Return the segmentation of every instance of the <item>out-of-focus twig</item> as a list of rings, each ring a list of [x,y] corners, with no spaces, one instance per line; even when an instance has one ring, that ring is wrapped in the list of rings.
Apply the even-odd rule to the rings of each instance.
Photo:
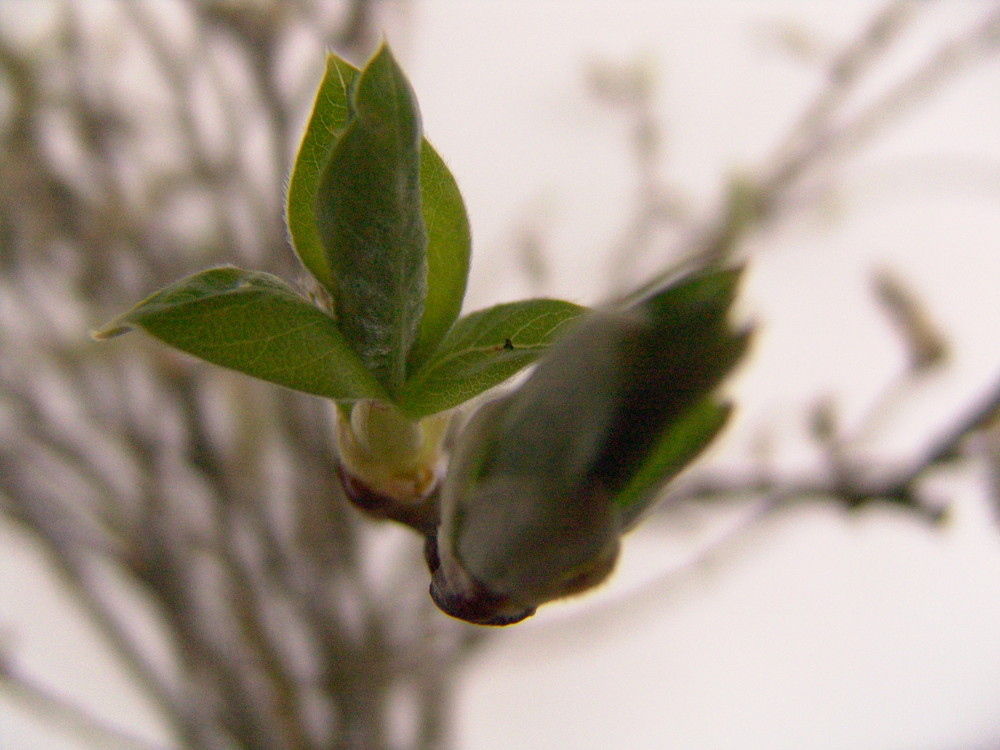
[[[878,463],[866,464],[855,461],[848,467],[834,467],[827,477],[810,476],[799,478],[762,473],[749,476],[727,472],[697,472],[686,478],[682,477],[665,495],[663,507],[668,508],[677,502],[700,501],[751,494],[770,498],[769,506],[772,510],[804,499],[825,498],[839,502],[848,510],[875,502],[895,503],[931,520],[939,520],[942,515],[939,509],[926,507],[920,502],[919,483],[931,471],[959,457],[962,443],[980,431],[995,423],[1000,415],[1000,379],[967,412],[959,416],[949,428],[904,468],[888,471]]]
[[[1000,50],[1000,7],[994,6],[977,24],[956,38],[944,43],[910,73],[856,115],[843,123],[837,123],[836,106],[823,106],[815,114],[816,119],[802,135],[812,134],[796,153],[777,157],[760,187],[763,194],[779,194],[789,189],[809,171],[837,163],[849,154],[857,151],[916,104],[922,103],[942,85],[953,80],[958,72]],[[897,12],[902,18],[916,3],[902,2]],[[877,30],[888,20],[880,16],[873,27],[876,38],[884,32]],[[860,66],[849,58],[842,60],[838,66]],[[870,54],[871,50],[861,47],[854,54]]]
[[[380,534],[357,519],[340,494],[330,414],[322,402],[213,370],[138,339],[119,351],[86,344],[86,330],[122,303],[190,271],[190,262],[247,262],[294,276],[298,268],[282,227],[283,189],[297,135],[322,68],[322,51],[339,33],[338,4],[308,0],[238,4],[170,0],[158,7],[126,2],[107,5],[95,16],[90,4],[65,0],[43,45],[25,52],[0,29],[0,74],[10,86],[10,108],[0,125],[0,176],[6,187],[0,208],[3,241],[0,316],[0,514],[30,532],[78,601],[81,615],[91,621],[162,715],[179,748],[235,747],[280,750],[384,748],[390,702],[409,690],[415,696],[414,735],[442,737],[446,709],[424,697],[441,691],[474,644],[427,608],[386,601],[369,584],[368,547]],[[108,571],[125,580],[166,635],[166,644],[145,643],[128,627],[122,613],[135,604],[109,584]],[[346,38],[353,45],[375,38],[375,5],[358,2]],[[283,65],[289,41],[315,48],[317,64],[296,79]],[[128,67],[138,62],[143,72],[141,98],[168,103],[153,114],[128,99],[138,83]],[[110,47],[102,46],[111,23],[131,31]],[[419,587],[425,572],[417,565],[397,572]],[[436,649],[414,648],[415,632],[430,632]],[[158,658],[164,646],[175,661],[164,671]],[[5,686],[15,690],[21,675],[10,672]],[[62,124],[55,137],[45,126],[51,120]],[[159,23],[170,12],[177,24]]]
[[[119,750],[167,750],[164,746],[153,743],[125,732],[84,711],[74,703],[39,684],[27,675],[21,674],[0,654],[0,681],[25,707],[45,714],[52,725],[63,728],[68,735],[84,740],[94,747],[115,748]]]
[[[638,298],[661,286],[685,267],[717,264],[736,255],[741,242],[750,232],[761,230],[793,210],[802,210],[810,199],[825,192],[815,188],[815,183],[831,179],[830,174],[918,103],[922,103],[966,69],[1000,51],[1000,7],[990,3],[978,22],[956,37],[940,44],[908,73],[855,114],[841,112],[852,93],[868,78],[890,49],[890,45],[923,4],[909,0],[894,0],[878,12],[856,41],[847,46],[830,67],[829,83],[806,108],[774,151],[774,155],[755,173],[743,173],[731,179],[720,199],[720,208],[705,222],[690,229],[670,253],[673,263],[629,295],[629,299]]]
[[[874,292],[877,300],[897,330],[906,350],[908,358],[908,372],[921,373],[943,363],[947,356],[948,345],[944,337],[914,293],[893,273],[886,269],[878,269],[873,276]]]
[[[830,129],[838,118],[840,109],[865,78],[872,71],[912,19],[918,5],[915,0],[893,0],[877,11],[865,30],[837,54],[827,69],[827,83],[805,109],[779,144],[775,154],[771,158],[772,167],[769,179],[771,191],[778,184],[790,181],[810,164],[831,136]]]

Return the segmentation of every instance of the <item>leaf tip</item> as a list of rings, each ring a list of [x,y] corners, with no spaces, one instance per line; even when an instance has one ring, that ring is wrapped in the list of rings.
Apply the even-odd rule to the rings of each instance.
[[[125,323],[120,319],[116,319],[100,328],[90,331],[90,338],[95,341],[103,341],[118,337],[127,333],[133,330],[133,326]]]

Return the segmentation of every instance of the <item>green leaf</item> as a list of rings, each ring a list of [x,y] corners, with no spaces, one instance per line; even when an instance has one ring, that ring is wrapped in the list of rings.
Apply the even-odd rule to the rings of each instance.
[[[287,200],[287,224],[293,247],[306,269],[332,293],[334,286],[334,279],[321,242],[316,224],[314,203],[323,167],[327,164],[336,141],[348,121],[348,94],[351,83],[358,74],[358,69],[336,55],[329,54],[326,63],[326,72],[318,91],[311,116],[298,152],[290,179]]]
[[[180,280],[162,289],[94,334],[98,340],[117,336],[137,326],[169,345],[215,364],[299,391],[340,400],[367,398],[385,399],[387,395],[346,342],[332,318],[298,294],[282,280],[270,274],[246,271],[230,266],[206,270]]]
[[[710,395],[743,357],[751,337],[750,329],[734,330],[728,320],[740,276],[740,269],[703,271],[679,280],[640,303],[635,308],[652,317],[653,328],[640,342],[647,379],[633,378],[636,385],[627,398],[640,409],[616,425],[616,448],[606,469],[609,476],[625,480],[616,496],[625,524],[631,524],[656,497],[657,489],[692,461],[722,427],[729,411]],[[631,454],[620,446],[632,446]]]
[[[469,224],[463,200],[455,179],[439,155],[425,140],[421,152],[422,208],[427,234],[428,287],[424,313],[417,338],[409,358],[408,371],[415,372],[442,340],[460,313],[465,293],[470,261],[471,243]]]
[[[397,399],[397,404],[410,418],[418,418],[454,407],[503,382],[534,361],[565,330],[568,323],[587,310],[583,307],[564,301],[548,299],[534,299],[499,305],[472,313],[457,321],[431,357],[404,387]]]
[[[698,457],[725,425],[731,411],[731,405],[717,402],[714,398],[706,398],[683,415],[680,419],[673,421],[659,438],[629,482],[615,497],[623,529],[632,526],[642,514],[659,496],[659,492],[669,480],[673,478]]]
[[[409,371],[415,371],[433,351],[458,316],[464,296],[469,268],[471,241],[467,214],[457,183],[442,158],[426,139],[422,139],[420,157],[421,205],[427,236],[428,286],[424,312],[415,344],[409,358]],[[348,121],[350,89],[359,72],[357,68],[333,53],[327,57],[326,73],[318,91],[313,110],[293,168],[289,186],[287,210],[288,228],[294,248],[307,269],[332,293],[335,287],[333,274],[327,262],[316,224],[315,200],[321,174],[339,137]]]
[[[696,325],[706,319],[714,319],[719,330],[726,328],[725,315],[732,304],[742,273],[742,268],[731,269],[707,271],[696,273],[650,295],[635,306],[645,308],[661,326]]]
[[[338,326],[370,371],[393,393],[405,381],[407,357],[417,335],[427,292],[427,241],[421,206],[420,173],[421,125],[415,94],[386,46],[382,47],[358,77],[351,99],[351,115],[320,177],[316,198],[316,223],[335,282],[333,293]]]

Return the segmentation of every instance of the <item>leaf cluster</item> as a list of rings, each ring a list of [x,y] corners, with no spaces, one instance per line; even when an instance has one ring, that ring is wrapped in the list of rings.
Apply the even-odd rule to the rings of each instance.
[[[407,417],[415,420],[453,408],[502,382],[533,361],[558,334],[564,324],[584,311],[580,306],[560,300],[534,299],[499,305],[459,318],[467,282],[471,250],[469,223],[456,181],[440,156],[423,136],[416,96],[387,46],[381,48],[362,71],[331,53],[290,178],[287,205],[288,232],[294,250],[330,305],[321,304],[274,275],[231,267],[211,268],[168,285],[94,333],[97,338],[108,338],[138,327],[175,348],[211,362],[279,385],[348,404],[365,398],[392,403]]]

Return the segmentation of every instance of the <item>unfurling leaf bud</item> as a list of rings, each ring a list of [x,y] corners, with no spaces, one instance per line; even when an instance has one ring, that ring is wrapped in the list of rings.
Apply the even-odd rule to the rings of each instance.
[[[478,624],[505,625],[524,619],[545,602],[584,591],[604,581],[615,565],[621,534],[653,500],[660,485],[691,461],[719,431],[729,410],[715,401],[712,393],[743,353],[749,334],[731,331],[727,319],[739,272],[715,271],[692,276],[626,310],[596,311],[584,316],[544,355],[531,377],[518,389],[482,407],[463,430],[441,491],[439,531],[427,547],[432,576],[431,595],[440,608],[450,615]]]

